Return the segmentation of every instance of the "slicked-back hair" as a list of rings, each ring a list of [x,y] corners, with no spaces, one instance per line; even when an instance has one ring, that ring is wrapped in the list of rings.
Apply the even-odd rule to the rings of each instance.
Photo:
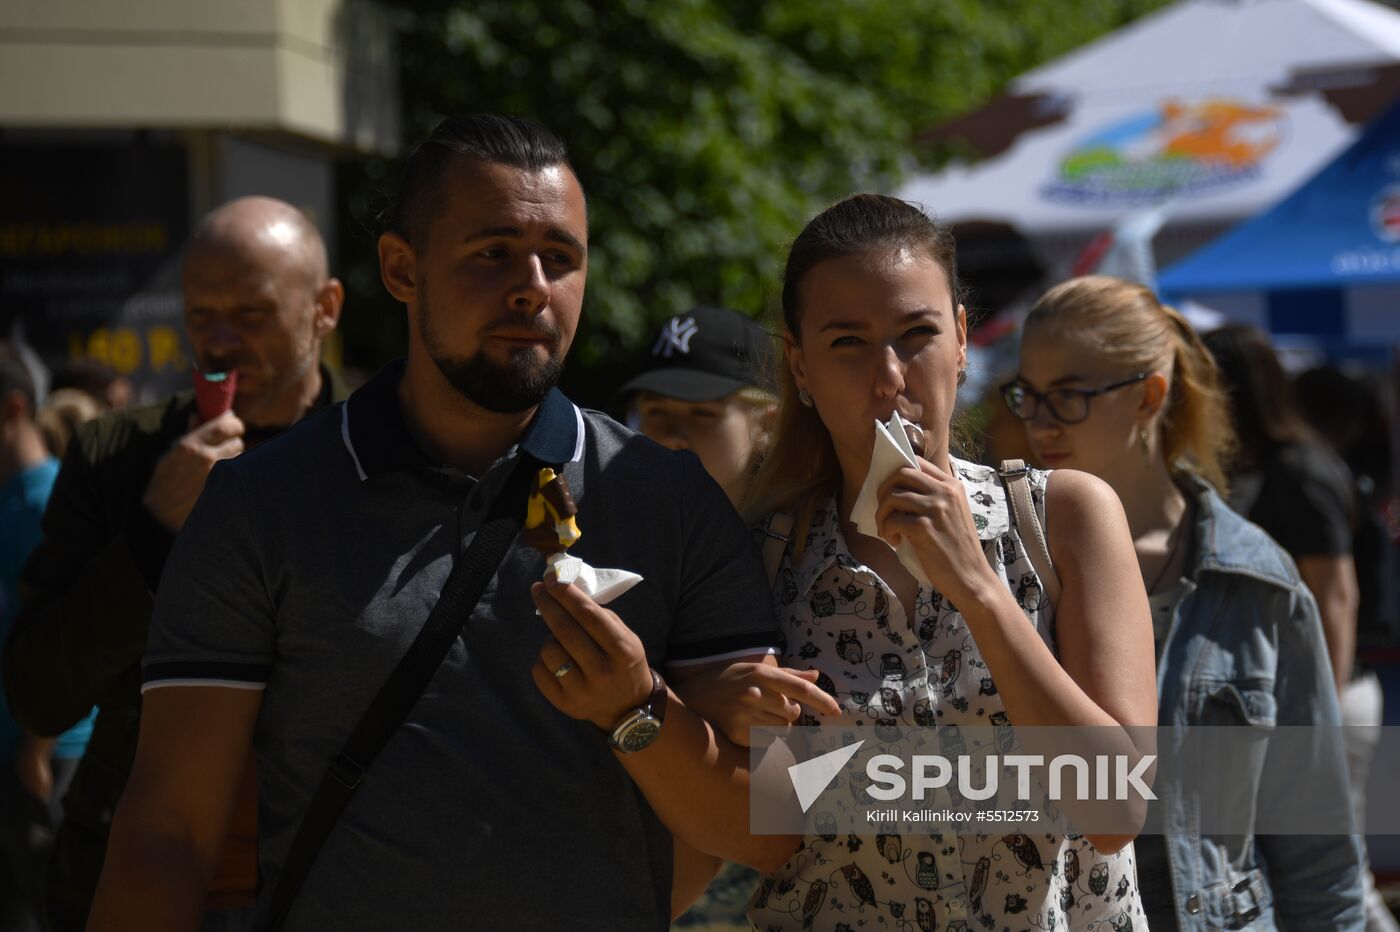
[[[950,231],[914,204],[885,195],[853,194],[815,216],[794,240],[786,260],[782,291],[783,324],[795,339],[801,336],[803,284],[809,273],[821,263],[842,257],[872,254],[895,255],[905,250],[937,264],[946,277],[954,311],[965,302],[964,291],[957,277],[956,245]],[[841,468],[831,435],[816,409],[800,402],[796,380],[781,353],[775,354],[776,379],[781,395],[778,418],[768,452],[742,503],[743,516],[751,523],[777,511],[791,513],[795,519],[794,554],[800,555],[812,518],[826,497],[839,487]],[[951,446],[962,451],[970,447],[968,432],[960,415],[947,426]]]
[[[536,172],[561,165],[572,169],[566,146],[555,134],[541,124],[520,117],[494,114],[469,114],[445,118],[428,136],[413,147],[404,163],[396,199],[383,218],[383,230],[398,234],[411,243],[423,234],[437,214],[441,180],[446,169],[459,157]]]
[[[17,351],[7,343],[0,343],[0,399],[6,398],[13,392],[19,392],[29,405],[31,417],[37,409],[37,394],[33,376]]]
[[[802,283],[809,272],[823,262],[835,258],[872,252],[911,250],[935,262],[945,272],[954,307],[965,303],[964,289],[958,277],[956,246],[950,230],[913,204],[893,197],[875,194],[857,194],[846,198],[823,211],[808,223],[793,243],[786,261],[782,292],[784,325],[795,335],[800,333]]]

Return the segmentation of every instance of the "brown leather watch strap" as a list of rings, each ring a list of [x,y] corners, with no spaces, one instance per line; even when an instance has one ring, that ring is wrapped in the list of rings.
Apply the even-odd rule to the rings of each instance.
[[[646,710],[659,722],[664,721],[668,697],[668,691],[665,683],[657,671],[652,668],[653,688],[647,703]]]

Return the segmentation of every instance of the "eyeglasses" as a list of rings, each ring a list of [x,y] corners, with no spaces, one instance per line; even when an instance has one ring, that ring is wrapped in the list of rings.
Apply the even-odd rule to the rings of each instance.
[[[1000,386],[1001,395],[1010,413],[1018,419],[1030,421],[1038,414],[1040,403],[1046,404],[1052,417],[1061,424],[1075,424],[1083,421],[1088,417],[1091,398],[1146,380],[1147,373],[1140,372],[1132,376],[1097,389],[1058,389],[1043,394],[1018,379]]]

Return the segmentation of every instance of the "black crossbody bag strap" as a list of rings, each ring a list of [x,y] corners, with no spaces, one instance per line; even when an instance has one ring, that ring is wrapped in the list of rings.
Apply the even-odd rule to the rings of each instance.
[[[266,932],[279,932],[323,844],[375,758],[405,720],[445,658],[522,527],[529,484],[540,464],[523,451],[501,491],[495,498],[488,516],[450,573],[439,598],[414,641],[365,712],[342,750],[331,761],[300,823],[270,900]]]

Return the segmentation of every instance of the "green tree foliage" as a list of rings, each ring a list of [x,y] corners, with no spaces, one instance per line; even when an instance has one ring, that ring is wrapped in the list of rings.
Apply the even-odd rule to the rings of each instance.
[[[584,323],[570,361],[569,387],[584,398],[601,402],[660,321],[697,303],[717,303],[759,315],[774,304],[785,247],[813,212],[853,190],[889,190],[916,164],[935,165],[946,153],[915,150],[910,141],[918,131],[988,100],[1014,76],[1161,5],[1163,0],[779,0],[739,4],[707,0],[462,0],[450,3],[408,2],[398,6],[405,142],[420,138],[446,113],[490,110],[531,116],[564,136],[590,200],[591,259]],[[402,320],[381,290],[373,260],[372,217],[392,188],[398,166],[374,160],[348,165],[341,182],[352,224],[340,242],[353,302],[346,320],[348,357],[367,366],[395,353],[402,344]]]

